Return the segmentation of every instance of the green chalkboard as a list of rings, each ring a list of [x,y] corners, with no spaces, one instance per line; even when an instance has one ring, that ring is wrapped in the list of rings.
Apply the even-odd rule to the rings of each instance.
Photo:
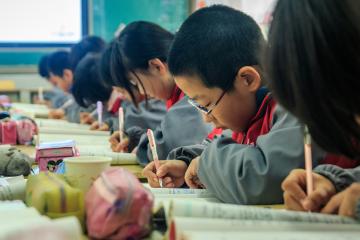
[[[94,34],[102,37],[108,41],[112,39],[116,30],[121,22],[127,24],[133,21],[140,20],[152,21],[173,32],[176,31],[189,14],[189,0],[90,0],[90,14],[92,21],[92,26],[90,31]],[[29,51],[29,50],[12,52],[10,48],[5,51],[0,51],[0,65],[14,66],[21,65],[36,65],[42,55],[46,53],[46,51]]]

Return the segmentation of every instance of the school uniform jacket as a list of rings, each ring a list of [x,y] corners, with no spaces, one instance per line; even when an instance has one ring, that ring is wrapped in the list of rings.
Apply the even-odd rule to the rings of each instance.
[[[216,139],[202,152],[198,170],[198,176],[201,182],[221,200],[228,203],[249,204],[278,204],[283,202],[283,193],[281,189],[281,183],[293,168],[304,168],[303,133],[303,128],[296,118],[275,103],[270,94],[267,94],[253,119],[250,122],[248,129],[242,133],[233,133],[232,139],[223,137]],[[325,153],[313,144],[313,164],[315,167],[323,157]]]
[[[211,131],[212,127],[211,125],[204,122],[201,115],[197,109],[196,109],[188,103],[188,98],[176,87],[173,92],[172,96],[166,103],[168,111],[162,120],[160,124],[154,131],[154,135],[157,147],[159,159],[166,159],[166,158],[170,151],[181,146],[199,144],[206,138],[207,134]],[[139,141],[137,154],[140,165],[146,165],[153,159],[146,134],[145,132]]]
[[[353,183],[360,183],[360,167],[358,167],[351,169],[344,169],[337,166],[328,164],[323,164],[325,165],[320,165],[315,168],[314,171],[315,172],[324,176],[331,181],[334,185],[337,193],[343,191]],[[360,200],[358,200],[355,207],[355,218],[360,219]]]
[[[153,99],[149,99],[147,106],[145,101],[139,103],[138,108],[130,102],[126,101],[122,101],[121,105],[124,110],[124,123],[125,123],[124,127],[127,134],[132,134],[136,130],[141,130],[143,134],[148,128],[155,129],[160,123],[166,113],[166,109],[165,105],[163,101]],[[118,131],[119,127],[118,112],[115,115],[105,121],[108,124],[112,131]],[[131,137],[137,137],[132,135]],[[138,140],[136,144],[138,144]]]

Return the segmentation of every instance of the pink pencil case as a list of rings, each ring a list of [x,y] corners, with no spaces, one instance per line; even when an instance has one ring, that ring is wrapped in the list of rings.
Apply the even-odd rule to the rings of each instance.
[[[17,143],[17,125],[15,121],[9,120],[11,121],[1,121],[0,124],[0,140],[1,144],[7,144],[16,145]]]
[[[150,224],[153,202],[153,196],[139,181],[133,174],[126,170],[120,167],[118,168],[111,168],[103,172],[100,176],[94,183],[86,196],[85,207],[86,205],[87,225],[88,233],[89,237],[97,239],[141,239],[150,233]]]

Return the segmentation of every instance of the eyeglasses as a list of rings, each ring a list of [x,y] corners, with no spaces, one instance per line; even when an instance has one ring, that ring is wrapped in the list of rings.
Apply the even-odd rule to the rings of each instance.
[[[198,109],[198,110],[206,115],[209,115],[215,108],[219,103],[224,96],[227,91],[225,89],[217,101],[209,107],[206,107],[199,104],[193,99],[191,98],[188,99],[188,102],[193,106]]]

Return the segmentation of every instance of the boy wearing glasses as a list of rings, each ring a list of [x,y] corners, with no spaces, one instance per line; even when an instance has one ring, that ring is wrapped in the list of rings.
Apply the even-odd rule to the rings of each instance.
[[[260,29],[252,18],[241,12],[225,6],[216,5],[198,11],[193,14],[184,22],[176,36],[169,55],[169,68],[175,79],[177,85],[190,99],[190,103],[203,113],[205,121],[213,123],[217,128],[228,129],[232,130],[232,137],[220,137],[198,151],[192,146],[174,150],[167,159],[179,159],[161,161],[161,165],[157,171],[151,162],[143,171],[151,186],[158,187],[158,178],[162,178],[163,184],[167,187],[179,187],[185,183],[192,188],[205,187],[215,194],[217,198],[227,203],[252,204],[271,204],[282,203],[281,183],[291,170],[304,166],[302,127],[293,116],[278,106],[267,89],[263,87],[258,55],[262,46],[265,42]],[[321,159],[323,152],[317,149],[313,149],[314,166]]]

